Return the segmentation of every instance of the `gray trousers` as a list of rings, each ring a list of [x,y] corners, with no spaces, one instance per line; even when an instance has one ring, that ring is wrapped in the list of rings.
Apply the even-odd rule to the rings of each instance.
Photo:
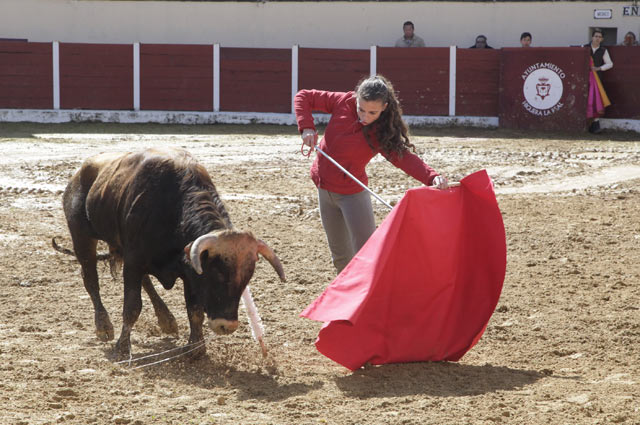
[[[370,194],[366,191],[350,195],[343,195],[318,188],[320,215],[331,253],[333,263],[338,273],[347,265],[352,258],[376,229]]]

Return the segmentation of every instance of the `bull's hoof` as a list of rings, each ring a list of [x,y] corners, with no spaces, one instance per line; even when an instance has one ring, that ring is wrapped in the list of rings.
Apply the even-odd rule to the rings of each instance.
[[[178,336],[178,325],[176,320],[174,316],[167,309],[166,315],[158,315],[158,324],[163,333],[171,335]]]
[[[206,352],[206,345],[203,339],[199,341],[191,344],[191,342],[182,348],[182,352],[188,359],[193,360],[197,360],[205,356]]]
[[[115,346],[114,353],[117,361],[125,360],[129,359],[131,351],[130,350],[130,342],[128,341],[124,341],[118,340],[118,341]]]
[[[104,312],[96,312],[95,317],[96,334],[99,340],[106,342],[114,339],[114,329],[107,312],[103,311]]]

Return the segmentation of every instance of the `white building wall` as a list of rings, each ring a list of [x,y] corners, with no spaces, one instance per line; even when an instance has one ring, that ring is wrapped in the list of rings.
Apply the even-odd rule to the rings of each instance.
[[[109,1],[89,0],[0,0],[0,38],[25,38],[31,41],[48,41],[99,43],[169,43],[208,44],[219,43],[224,47],[289,48],[296,43],[302,47],[367,49],[370,45],[391,46],[402,34],[402,23],[406,20],[413,20],[418,35],[424,38],[427,46],[449,46],[470,47],[478,33],[485,34],[493,47],[511,47],[519,45],[519,36],[524,30],[533,33],[533,46],[566,46],[586,43],[589,39],[588,27],[618,27],[618,43],[629,29],[638,35],[640,28],[640,16],[622,16],[622,7],[632,5],[631,1],[593,2],[556,1],[552,2],[433,2],[425,1],[403,2],[260,2]],[[612,9],[612,19],[594,19],[594,9]]]

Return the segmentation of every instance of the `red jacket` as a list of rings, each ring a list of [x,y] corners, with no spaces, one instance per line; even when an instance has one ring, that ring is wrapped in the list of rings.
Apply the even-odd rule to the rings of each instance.
[[[396,154],[386,155],[381,152],[373,131],[370,133],[374,150],[367,143],[357,114],[355,92],[334,92],[315,90],[301,90],[296,95],[294,100],[295,110],[299,131],[309,128],[315,130],[312,111],[319,111],[332,114],[319,147],[364,184],[369,184],[365,167],[376,154],[380,153],[395,166],[426,185],[430,184],[437,173],[417,156],[406,150],[400,159]],[[311,177],[317,187],[339,194],[354,194],[363,190],[359,185],[322,155],[317,154],[311,168]]]

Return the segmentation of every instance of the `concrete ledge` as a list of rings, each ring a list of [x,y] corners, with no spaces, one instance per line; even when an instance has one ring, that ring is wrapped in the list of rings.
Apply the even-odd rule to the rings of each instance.
[[[417,116],[405,115],[403,117],[407,124],[414,126],[462,126],[473,127],[496,128],[498,127],[499,121],[498,117],[487,117],[465,116]]]
[[[220,112],[161,111],[66,110],[7,109],[0,109],[0,122],[26,122],[49,123],[82,122],[131,123],[189,124],[266,124],[297,125],[294,114],[280,113]],[[410,125],[466,126],[479,127],[498,127],[498,117],[434,116],[419,116],[405,115],[404,119]],[[326,124],[330,116],[326,114],[314,114],[315,123]]]
[[[601,118],[600,121],[602,129],[606,129],[626,131],[634,131],[640,133],[640,120],[626,119],[613,119]]]
[[[130,123],[184,124],[191,125],[216,124],[265,124],[296,125],[296,120],[294,114],[284,113],[217,112],[165,111],[80,110],[49,110],[27,109],[0,109],[0,122],[21,122],[54,123],[81,122]],[[473,127],[496,128],[500,125],[497,117],[449,116],[426,116],[404,115],[404,120],[411,126],[462,126]],[[626,119],[608,119],[604,118],[600,120],[603,129],[640,132],[640,120]],[[313,114],[316,124],[326,124],[331,116],[327,114]]]
[[[98,110],[32,110],[0,109],[0,122],[26,122],[49,123],[84,122],[127,123],[191,124],[214,124],[218,123],[229,124],[250,124],[257,123],[291,125],[295,124],[295,117],[291,114],[267,113],[203,112],[177,111],[120,111]]]

